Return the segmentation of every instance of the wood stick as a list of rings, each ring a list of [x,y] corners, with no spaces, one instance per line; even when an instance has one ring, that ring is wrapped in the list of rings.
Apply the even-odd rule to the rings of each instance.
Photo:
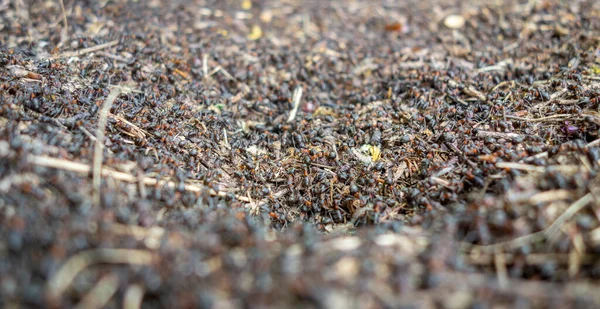
[[[131,284],[127,289],[124,296],[123,305],[123,309],[137,309],[141,308],[142,303],[144,295],[144,289],[141,285],[137,284]]]
[[[490,253],[495,252],[501,252],[502,250],[513,249],[544,239],[552,239],[564,224],[578,212],[590,203],[594,198],[592,193],[588,193],[582,197],[571,205],[547,228],[538,232],[527,235],[511,240],[489,245],[476,245],[465,243],[463,243],[463,248],[468,248],[470,251],[477,250]]]
[[[31,163],[40,166],[65,170],[87,175],[91,172],[92,168],[88,165],[82,163],[61,159],[44,156],[30,156],[28,160]],[[118,180],[130,183],[137,183],[141,182],[145,185],[150,186],[159,185],[157,186],[165,185],[172,188],[177,186],[176,182],[164,180],[158,180],[154,178],[144,177],[140,180],[137,176],[103,167],[100,174],[104,177],[111,177]],[[191,184],[184,184],[184,190],[191,192],[201,192],[204,187]],[[228,192],[216,191],[210,188],[209,193],[214,196],[225,197]],[[246,197],[236,195],[236,199],[248,203],[251,201]]]
[[[109,274],[101,278],[96,284],[82,299],[75,307],[77,309],[99,309],[104,307],[116,292],[118,288],[119,280],[117,276],[113,274]]]
[[[118,44],[118,40],[114,40],[103,44],[101,44],[87,48],[82,49],[75,51],[71,51],[62,53],[58,55],[50,57],[49,59],[52,60],[74,57],[74,56],[78,56],[97,51],[114,46]]]
[[[96,133],[96,140],[95,144],[93,162],[93,191],[94,189],[93,200],[98,207],[100,204],[101,174],[105,132],[108,115],[113,103],[122,92],[122,87],[114,87],[111,91],[101,108],[99,112],[99,118]]]
[[[48,297],[53,301],[59,301],[60,297],[78,274],[86,268],[92,265],[100,263],[119,264],[142,265],[148,265],[152,263],[155,255],[148,251],[143,250],[125,249],[111,249],[103,248],[101,249],[92,249],[81,252],[69,258],[65,264],[61,267],[59,271],[50,278],[47,285]]]

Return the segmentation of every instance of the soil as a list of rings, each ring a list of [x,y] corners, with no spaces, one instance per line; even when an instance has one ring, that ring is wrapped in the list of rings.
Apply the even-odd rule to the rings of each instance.
[[[296,1],[292,0],[236,1],[53,1],[0,0],[0,307],[8,308],[32,307],[78,308],[405,308],[600,308],[600,79],[600,4],[595,1]]]

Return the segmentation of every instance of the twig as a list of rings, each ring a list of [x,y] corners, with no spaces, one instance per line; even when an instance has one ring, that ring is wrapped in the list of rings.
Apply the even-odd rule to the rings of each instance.
[[[228,137],[226,128],[223,128],[223,133],[224,139],[223,139],[225,147],[228,149],[231,149],[231,147],[228,141]]]
[[[148,265],[152,263],[154,258],[153,254],[147,251],[130,249],[113,249],[104,248],[100,249],[93,249],[84,251],[77,254],[68,259],[58,272],[53,275],[48,282],[47,289],[49,298],[54,301],[59,301],[60,297],[77,275],[86,268],[92,265],[100,263],[119,264],[142,265]]]
[[[64,53],[54,56],[53,56],[48,59],[53,60],[74,57],[74,56],[78,56],[97,51],[117,45],[119,41],[118,40],[114,40],[103,44],[101,44],[87,48],[82,49],[75,51],[64,52]]]
[[[65,33],[68,37],[68,27],[67,16],[64,4],[64,0],[60,0],[61,9],[62,9],[64,25],[65,29]]]
[[[118,288],[119,280],[117,276],[113,274],[109,274],[101,278],[96,284],[83,298],[75,307],[77,309],[88,309],[103,308],[108,302],[116,292]]]
[[[141,308],[142,303],[144,294],[144,289],[141,285],[137,284],[131,284],[127,289],[124,296],[123,305],[123,309],[137,309]]]
[[[330,169],[328,171],[334,174],[334,175],[336,174],[331,171],[331,170],[335,169],[335,167],[322,164],[311,162],[311,165],[314,166],[322,168],[328,170],[326,169]]]
[[[89,174],[92,168],[86,164],[44,156],[29,156],[29,162],[36,165],[76,172],[82,174]],[[113,170],[103,167],[102,170],[102,176],[107,177],[111,177],[117,180],[124,181],[130,183],[138,183],[140,182],[148,186],[165,185],[171,188],[178,186],[174,181],[158,180],[154,178],[144,177],[141,180],[136,176],[126,173]],[[202,192],[203,187],[190,184],[184,184],[184,190],[191,192]],[[216,196],[223,197],[227,196],[227,192],[217,191],[210,189],[209,191],[211,195]],[[236,199],[247,203],[251,201],[248,198],[236,195]]]
[[[483,102],[486,102],[487,100],[486,96],[482,93],[474,88],[470,86],[469,87],[465,87],[463,90],[464,93],[470,96],[473,96]]]
[[[97,54],[114,60],[119,61],[126,63],[128,63],[132,60],[120,56],[108,53],[103,51],[99,51]]]
[[[78,128],[89,138],[94,142],[98,141],[97,140],[96,137],[83,126],[79,126]]]
[[[101,184],[102,156],[103,151],[106,125],[109,112],[112,105],[118,96],[122,93],[123,89],[120,87],[114,87],[111,91],[101,108],[99,112],[99,117],[96,135],[97,140],[95,144],[93,163],[93,187],[94,193],[93,200],[96,205],[100,205],[100,188]]]
[[[497,64],[490,66],[483,67],[476,70],[477,73],[481,73],[495,71],[505,71],[508,65],[513,62],[511,59],[507,59],[499,62]]]
[[[547,228],[541,231],[527,235],[511,240],[489,245],[476,245],[465,243],[463,243],[463,247],[472,251],[477,250],[490,253],[493,252],[499,252],[502,250],[514,249],[544,239],[552,239],[564,224],[578,212],[590,203],[594,198],[592,193],[588,193],[572,204]]]
[[[531,204],[538,204],[552,202],[569,199],[571,198],[573,194],[571,191],[560,189],[554,190],[537,193],[529,198],[528,201]]]
[[[532,172],[537,172],[542,173],[546,171],[545,167],[538,166],[526,164],[513,162],[498,162],[497,164],[496,162],[496,167],[501,168],[507,168],[511,169],[527,171]]]
[[[520,170],[531,172],[537,172],[542,173],[548,170],[560,171],[561,173],[568,174],[572,174],[582,169],[579,165],[561,165],[539,166],[531,165],[522,163],[512,162],[496,162],[496,167],[500,168],[504,168]]]
[[[435,176],[431,176],[429,180],[444,187],[448,188],[452,188],[451,183],[447,180]]]
[[[497,277],[499,284],[500,288],[503,289],[507,288],[508,284],[508,277],[507,272],[506,261],[504,255],[504,253],[500,252],[496,252],[494,255],[494,261]]]
[[[488,293],[494,293],[501,292],[501,295],[514,295],[534,302],[542,300],[555,299],[563,300],[568,299],[572,300],[577,299],[578,303],[587,304],[583,307],[597,307],[600,302],[600,298],[596,292],[599,288],[598,284],[585,282],[584,283],[572,282],[566,286],[555,282],[545,282],[540,280],[522,279],[511,278],[508,282],[506,289],[501,289],[499,285],[492,284],[492,279],[487,274],[477,273],[464,273],[449,271],[439,274],[439,279],[440,285],[437,289],[439,293],[443,287],[456,289],[456,283],[459,282],[461,287],[466,287]],[[411,297],[414,297],[414,293],[412,293]]]
[[[208,54],[204,53],[206,54],[203,54],[202,62],[202,66],[203,78],[207,78],[208,76]]]
[[[555,121],[562,121],[570,118],[575,117],[578,115],[570,114],[556,114],[558,115],[553,115],[545,117],[535,118],[527,118],[509,115],[506,116],[507,119],[512,119],[520,121],[534,122]]]
[[[569,254],[568,273],[571,278],[577,275],[581,268],[583,258],[585,251],[585,247],[582,234],[578,233],[579,234],[574,235],[572,240],[573,244],[573,248],[571,248],[571,252]]]
[[[147,248],[152,249],[157,249],[160,245],[161,239],[165,233],[165,229],[158,226],[154,226],[149,228],[145,228],[140,226],[134,225],[127,225],[114,223],[110,225],[110,231],[118,235],[126,235],[134,237],[137,241],[143,241]]]
[[[569,206],[552,224],[552,225],[545,229],[545,233],[549,239],[553,238],[563,225],[577,213],[595,199],[592,193],[588,193],[582,197],[574,203]]]
[[[492,89],[490,92],[492,92],[498,89],[499,88],[510,84],[514,86],[515,81],[504,81],[498,84],[494,87]]]
[[[551,253],[531,253],[524,256],[519,256],[519,254],[507,253],[503,253],[505,265],[510,265],[521,262],[523,257],[525,265],[538,266],[548,263],[550,261],[559,265],[568,265],[571,259],[570,254],[565,254],[561,253],[557,254]],[[490,253],[474,252],[470,255],[467,255],[465,258],[468,264],[479,266],[488,266],[495,262],[496,253]],[[593,265],[597,260],[595,254],[586,254],[581,256],[581,261],[582,265]]]
[[[232,81],[237,81],[237,79],[226,70],[223,67],[219,66],[219,72],[223,74],[226,78]]]
[[[293,107],[290,114],[288,119],[287,122],[292,122],[295,118],[299,107],[302,94],[303,91],[301,86],[297,86],[299,87],[296,87],[293,93],[292,102]]]
[[[597,139],[591,142],[586,145],[587,148],[599,146],[600,144],[600,139]],[[534,158],[544,158],[548,156],[548,152],[546,151],[545,151],[532,156]],[[567,142],[562,145],[567,145],[573,143],[571,142]],[[523,158],[525,159],[520,160],[521,162],[528,158]],[[531,158],[530,156],[529,158]]]
[[[496,132],[492,131],[478,131],[476,136],[483,137],[501,138],[510,139],[519,139],[524,138],[527,136],[521,134],[513,133]]]

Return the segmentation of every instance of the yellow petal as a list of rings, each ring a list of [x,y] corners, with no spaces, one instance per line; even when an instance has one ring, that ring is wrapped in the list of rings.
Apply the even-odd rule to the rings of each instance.
[[[381,151],[379,147],[377,146],[371,146],[369,150],[370,154],[371,154],[371,158],[373,162],[377,161],[380,159]]]
[[[252,7],[252,2],[249,0],[243,0],[242,3],[242,9],[245,10],[250,10]]]
[[[258,25],[254,25],[252,28],[251,32],[248,36],[248,39],[251,40],[256,40],[262,37],[262,30]]]

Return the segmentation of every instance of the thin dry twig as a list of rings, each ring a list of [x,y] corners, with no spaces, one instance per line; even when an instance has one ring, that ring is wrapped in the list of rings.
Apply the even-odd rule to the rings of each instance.
[[[477,250],[483,252],[500,252],[503,250],[515,249],[531,243],[545,239],[552,239],[565,223],[570,219],[578,212],[594,200],[593,193],[588,193],[572,204],[547,228],[541,231],[527,235],[511,240],[489,245],[476,245],[465,243],[464,242],[462,247],[472,251]]]
[[[119,280],[117,276],[113,274],[109,274],[101,278],[96,284],[82,299],[75,307],[77,309],[88,309],[103,308],[108,302],[116,292],[118,288]]]
[[[202,66],[203,78],[208,78],[208,54],[204,53],[202,57]]]
[[[295,118],[300,105],[301,96],[303,91],[301,86],[297,86],[293,93],[292,101],[292,105],[293,107],[291,111],[288,119],[287,122],[292,122]]]
[[[476,97],[479,100],[483,102],[486,102],[487,100],[486,96],[482,93],[473,87],[471,86],[467,87],[466,86],[463,90],[464,93],[470,96]]]
[[[587,148],[599,146],[600,144],[600,139],[597,139],[591,142],[586,145]],[[548,152],[546,151],[545,151],[532,156],[534,158],[544,158],[548,156]],[[570,143],[572,142],[568,142],[563,145],[571,144]],[[523,158],[525,159],[520,160],[521,162],[528,158]]]
[[[573,192],[567,190],[561,189],[557,189],[559,190],[554,190],[537,193],[529,198],[528,201],[531,204],[536,205],[536,204],[552,202],[569,199],[573,197]]]
[[[569,119],[573,119],[577,118],[577,115],[573,114],[556,114],[558,115],[553,115],[545,117],[535,118],[527,118],[509,115],[506,115],[506,118],[520,121],[535,122],[558,122]]]
[[[84,55],[84,54],[91,53],[97,51],[117,45],[119,41],[118,40],[114,40],[109,42],[86,48],[75,51],[71,51],[62,53],[58,55],[50,57],[49,59],[52,60],[67,58]]]
[[[490,137],[495,138],[516,139],[520,139],[525,138],[525,135],[514,133],[497,132],[491,131],[478,131],[477,134],[478,137]]]
[[[518,254],[507,253],[503,253],[505,265],[510,265],[524,260],[525,265],[537,266],[542,265],[551,261],[554,263],[561,265],[568,265],[570,262],[571,256],[570,258],[571,253],[566,254],[544,253],[530,253],[523,257]],[[467,262],[472,265],[483,266],[487,266],[495,263],[495,259],[496,253],[491,253],[475,252],[475,251],[465,257]],[[581,256],[581,265],[591,265],[595,263],[597,259],[594,254],[586,254]]]
[[[554,238],[556,234],[565,223],[581,210],[594,200],[594,196],[592,193],[588,193],[582,197],[574,203],[569,206],[545,231],[546,236],[550,239]]]
[[[63,19],[65,30],[65,34],[68,35],[68,28],[67,15],[64,4],[64,0],[60,0],[60,3],[63,15]]]
[[[76,172],[82,174],[89,174],[93,168],[86,164],[44,156],[29,156],[29,162],[36,165]],[[160,186],[165,185],[172,188],[177,186],[176,182],[164,180],[158,180],[154,178],[144,177],[141,179],[133,175],[123,172],[116,171],[103,166],[101,174],[105,177],[111,177],[117,180],[124,181],[130,183],[138,183],[140,182],[148,186]],[[191,184],[184,184],[184,190],[191,192],[200,192],[205,188],[203,187]],[[227,192],[211,190],[210,188],[209,193],[214,196],[224,197],[227,196]],[[238,200],[249,203],[251,199],[237,195],[235,196]]]
[[[566,174],[572,174],[577,172],[581,170],[581,166],[575,165],[561,165],[539,166],[533,165],[516,162],[499,162],[495,164],[497,168],[510,169],[520,170],[524,171],[533,172],[543,173],[549,170],[560,172]]]
[[[112,59],[116,61],[125,62],[123,63],[128,63],[132,60],[130,59],[113,54],[102,51],[99,51],[97,54],[101,56],[106,57]]]
[[[141,308],[141,306],[145,292],[143,287],[138,284],[133,284],[127,287],[124,297],[123,304],[123,309],[137,309]]]
[[[506,168],[510,169],[526,171],[531,172],[537,172],[541,173],[545,172],[547,168],[545,167],[532,165],[528,164],[513,162],[498,162],[497,164],[496,162],[496,167],[501,168]]]
[[[160,245],[161,239],[165,233],[165,229],[158,226],[154,226],[149,228],[145,228],[137,225],[126,225],[114,223],[110,225],[110,231],[116,234],[133,236],[136,240],[143,241],[147,248],[152,249],[157,249]]]
[[[498,281],[501,288],[504,289],[508,286],[508,277],[505,256],[504,258],[504,253],[500,252],[496,252],[494,255],[494,263],[496,271]]]
[[[68,259],[61,269],[50,278],[47,284],[47,292],[50,299],[58,301],[63,293],[79,273],[86,268],[92,265],[100,263],[117,264],[144,265],[148,265],[152,263],[155,255],[148,251],[129,249],[113,249],[103,248],[101,249],[93,249],[84,251],[77,254]]]
[[[93,164],[93,185],[94,195],[93,200],[96,205],[100,205],[100,188],[101,184],[102,156],[104,145],[105,132],[109,111],[117,97],[122,93],[123,89],[120,87],[114,87],[111,91],[101,108],[99,112],[99,117],[96,135],[97,140],[95,144]]]

